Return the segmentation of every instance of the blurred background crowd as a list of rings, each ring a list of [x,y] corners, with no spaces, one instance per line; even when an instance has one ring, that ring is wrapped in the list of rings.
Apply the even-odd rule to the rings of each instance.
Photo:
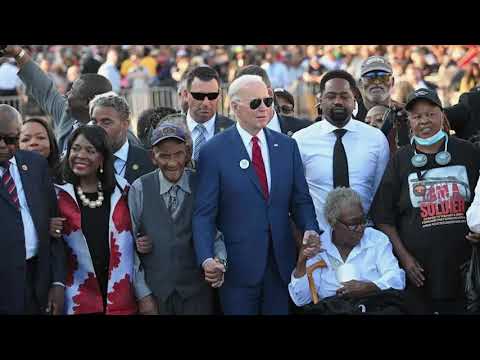
[[[460,94],[469,90],[480,83],[480,46],[476,45],[34,45],[25,47],[44,71],[51,77],[61,93],[66,93],[81,73],[99,73],[110,79],[114,91],[125,96],[131,104],[133,122],[143,110],[156,106],[178,107],[177,91],[185,74],[193,67],[203,64],[208,64],[218,71],[223,84],[222,99],[219,103],[219,113],[229,116],[226,90],[237,69],[250,64],[260,65],[266,70],[271,80],[273,88],[284,88],[293,95],[295,106],[294,111],[296,116],[311,119],[316,118],[315,97],[322,74],[330,70],[341,69],[348,71],[358,80],[361,62],[371,55],[385,56],[392,64],[395,83],[391,99],[404,103],[406,94],[413,89],[425,87],[435,90],[445,106],[456,104]],[[0,103],[9,101],[26,115],[43,115],[32,99],[28,99],[16,74],[17,69],[14,63],[5,58],[0,65]]]

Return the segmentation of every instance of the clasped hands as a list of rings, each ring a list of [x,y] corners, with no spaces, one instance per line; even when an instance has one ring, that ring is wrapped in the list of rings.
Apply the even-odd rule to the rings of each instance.
[[[223,265],[217,257],[213,259],[208,259],[204,262],[203,267],[205,276],[205,280],[214,288],[218,288],[221,287],[224,281],[224,275],[226,271],[224,264]]]

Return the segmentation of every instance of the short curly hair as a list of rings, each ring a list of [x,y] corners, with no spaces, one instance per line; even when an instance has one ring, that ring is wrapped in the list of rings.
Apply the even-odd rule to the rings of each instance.
[[[91,118],[95,107],[99,106],[104,107],[110,107],[119,113],[124,120],[129,120],[131,112],[129,105],[125,98],[114,94],[110,94],[105,96],[100,95],[93,99],[90,105],[90,116]]]
[[[357,192],[356,192],[350,188],[338,187],[328,193],[324,207],[324,214],[325,218],[329,224],[333,227],[335,226],[340,216],[342,209],[346,206],[357,204],[362,207],[361,199]]]

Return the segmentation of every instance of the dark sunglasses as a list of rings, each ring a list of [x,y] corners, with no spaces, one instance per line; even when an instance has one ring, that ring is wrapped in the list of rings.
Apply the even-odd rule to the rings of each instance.
[[[281,112],[288,113],[289,113],[293,112],[294,108],[295,107],[287,105],[284,105],[280,106],[280,108]]]
[[[338,219],[337,221],[344,226],[350,231],[352,232],[356,232],[363,231],[367,224],[367,219],[363,218],[361,223],[358,224],[348,225],[344,223]]]
[[[261,99],[262,98],[257,98],[250,101],[249,105],[252,110],[255,110],[261,105],[262,101],[262,99],[266,107],[271,107],[273,103],[273,97],[268,97]]]
[[[196,92],[190,92],[190,93],[195,100],[202,101],[207,97],[210,101],[217,99],[219,95],[219,92],[206,93]]]
[[[381,71],[374,71],[367,73],[361,77],[367,82],[373,82],[376,80],[387,83],[390,81],[391,75],[389,73]]]
[[[4,141],[6,145],[13,145],[18,143],[19,137],[20,136],[12,136],[0,135],[0,141],[2,140]]]

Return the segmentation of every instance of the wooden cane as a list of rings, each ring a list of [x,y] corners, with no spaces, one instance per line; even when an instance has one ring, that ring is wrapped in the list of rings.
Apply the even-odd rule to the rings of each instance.
[[[316,287],[314,283],[313,275],[313,271],[314,271],[319,268],[323,268],[327,267],[327,265],[323,259],[307,267],[306,271],[312,300],[314,304],[317,304],[319,301],[318,295]]]

